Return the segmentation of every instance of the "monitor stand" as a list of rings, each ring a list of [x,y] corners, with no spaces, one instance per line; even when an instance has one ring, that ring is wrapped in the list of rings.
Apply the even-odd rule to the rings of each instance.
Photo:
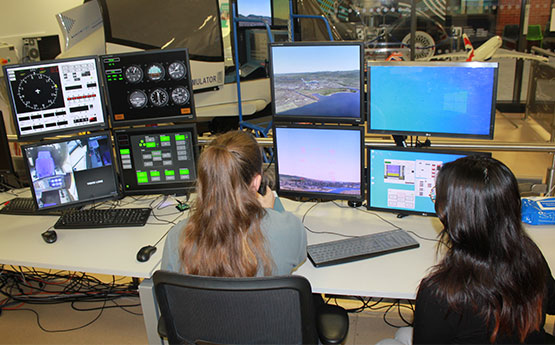
[[[407,146],[405,141],[407,138],[407,136],[395,135],[392,136],[396,144],[396,146],[401,147],[405,147]]]
[[[348,206],[353,208],[357,208],[361,206],[362,206],[363,202],[361,201],[348,201]]]
[[[398,213],[396,217],[400,219],[405,217],[410,215],[406,213]]]

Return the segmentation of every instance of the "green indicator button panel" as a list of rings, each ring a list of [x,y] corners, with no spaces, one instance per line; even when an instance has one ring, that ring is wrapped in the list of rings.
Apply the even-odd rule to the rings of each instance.
[[[163,142],[169,142],[171,140],[170,136],[160,136],[160,141]]]
[[[185,135],[176,135],[175,137],[176,141],[184,141],[186,137]]]
[[[182,169],[179,170],[180,175],[188,175],[190,174],[190,170],[186,168]]]
[[[166,170],[165,173],[166,176],[175,176],[175,171],[173,170]]]
[[[137,180],[139,184],[144,183],[148,183],[148,173],[146,172],[137,172]]]
[[[150,171],[150,176],[155,177],[159,177],[161,175],[160,172],[161,171]]]
[[[129,155],[130,153],[130,149],[120,149],[120,154],[123,155]]]

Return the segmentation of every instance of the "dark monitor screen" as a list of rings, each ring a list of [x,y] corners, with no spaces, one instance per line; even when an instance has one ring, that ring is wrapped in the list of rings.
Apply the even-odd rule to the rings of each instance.
[[[0,110],[0,175],[5,173],[14,174],[15,172],[12,159],[11,157],[11,153],[7,136],[7,132],[5,127],[3,115]]]
[[[113,159],[113,152],[110,134],[103,132],[88,135],[83,135],[57,140],[53,140],[22,146],[23,153],[30,179],[31,190],[39,210],[69,207],[118,197],[117,179]]]
[[[192,82],[187,49],[181,49],[146,51],[100,56],[107,93],[109,113],[114,127],[135,124],[141,124],[171,122],[176,122],[195,119],[195,111],[192,88]]]
[[[484,153],[455,151],[445,151],[395,147],[387,148],[369,147],[367,160],[368,172],[367,208],[370,209],[408,214],[435,215],[434,203],[430,196],[433,187],[439,170],[445,163],[453,161],[459,158],[473,154],[488,154]]]
[[[270,45],[271,83],[273,116],[275,121],[285,121],[343,123],[362,123],[364,119],[364,97],[363,44],[355,42],[294,42],[292,43],[275,43]]]
[[[105,128],[107,124],[104,113],[103,97],[97,57],[90,56],[77,58],[35,62],[22,64],[4,66],[4,73],[7,83],[7,88],[15,126],[19,139],[36,139],[66,133]]]
[[[193,188],[196,181],[196,162],[198,154],[197,132],[194,124],[179,125],[115,130],[114,135],[116,146],[116,154],[120,171],[123,195],[140,194],[182,194]]]
[[[498,63],[467,62],[370,62],[368,66],[369,75],[368,100],[369,107],[368,116],[368,132],[404,135],[417,135],[493,139],[498,71]]]
[[[273,132],[275,155],[277,194],[285,196],[361,201],[364,197],[363,164],[364,131],[363,127],[347,126],[314,126],[292,125],[274,125]]]
[[[237,19],[245,19],[264,20],[270,27],[273,23],[272,8],[272,0],[237,0]],[[239,26],[264,26],[264,24],[259,22],[251,22],[239,21]]]

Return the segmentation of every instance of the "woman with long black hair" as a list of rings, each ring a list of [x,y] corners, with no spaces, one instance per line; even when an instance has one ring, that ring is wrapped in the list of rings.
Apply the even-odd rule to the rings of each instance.
[[[521,202],[517,182],[512,172],[502,163],[492,158],[480,156],[468,156],[446,164],[441,169],[436,180],[435,207],[438,216],[444,227],[440,234],[440,240],[447,248],[442,259],[421,283],[417,294],[413,338],[414,344],[435,343],[552,343],[555,339],[543,330],[546,313],[555,314],[555,282],[548,266],[540,250],[523,229],[521,222]]]

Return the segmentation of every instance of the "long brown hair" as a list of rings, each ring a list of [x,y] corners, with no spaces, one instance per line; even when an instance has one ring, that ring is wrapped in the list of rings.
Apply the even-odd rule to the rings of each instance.
[[[547,271],[544,260],[539,249],[527,235],[521,225],[521,202],[516,179],[508,167],[493,158],[476,156],[469,156],[444,165],[439,172],[436,184],[436,212],[444,227],[440,235],[442,242],[447,243],[448,249],[443,259],[423,281],[421,285],[430,289],[441,299],[447,301],[450,310],[461,312],[468,306],[487,321],[491,328],[490,343],[505,337],[517,336],[522,343],[532,331],[539,330],[542,320],[542,302],[546,292],[546,281]]]
[[[193,204],[188,222],[183,232],[180,250],[180,256],[184,272],[188,274],[225,277],[243,277],[256,276],[259,267],[263,267],[265,276],[271,274],[272,262],[265,250],[265,241],[260,227],[265,211],[257,199],[256,192],[250,186],[255,176],[262,173],[262,158],[259,146],[251,134],[240,131],[232,131],[221,135],[212,141],[201,153],[198,164],[197,196]]]

